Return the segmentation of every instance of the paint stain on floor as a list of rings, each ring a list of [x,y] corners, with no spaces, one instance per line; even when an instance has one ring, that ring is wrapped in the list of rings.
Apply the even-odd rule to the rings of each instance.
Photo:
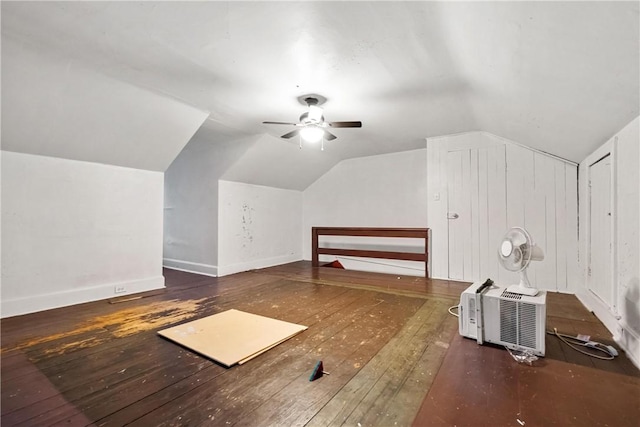
[[[41,351],[43,355],[51,355],[62,354],[68,351],[96,346],[112,338],[120,338],[174,324],[194,317],[202,311],[205,303],[210,298],[200,298],[202,299],[160,301],[137,307],[127,308],[108,314],[94,317],[71,330],[46,336],[37,337],[8,348],[2,348],[0,354],[12,350],[20,350],[43,344],[52,343]]]

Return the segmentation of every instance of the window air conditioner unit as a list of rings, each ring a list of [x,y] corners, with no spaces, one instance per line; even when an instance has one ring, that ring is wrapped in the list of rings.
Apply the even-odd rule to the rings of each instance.
[[[531,296],[510,292],[505,288],[496,287],[489,278],[485,283],[477,282],[473,284],[462,293],[459,308],[459,333],[465,337],[475,339],[480,344],[486,342],[501,345],[513,350],[530,351],[537,356],[545,356],[546,300],[546,291],[538,291],[537,296]]]

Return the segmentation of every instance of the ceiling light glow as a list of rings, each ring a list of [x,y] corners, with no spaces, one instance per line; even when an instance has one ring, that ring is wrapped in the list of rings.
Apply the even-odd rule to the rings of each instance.
[[[311,143],[315,143],[319,142],[322,138],[324,134],[324,130],[318,127],[314,126],[305,126],[300,132],[301,137],[306,141]]]

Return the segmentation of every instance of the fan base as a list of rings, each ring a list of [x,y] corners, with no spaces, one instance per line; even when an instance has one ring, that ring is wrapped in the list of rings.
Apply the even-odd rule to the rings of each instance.
[[[539,290],[535,288],[525,287],[518,285],[512,285],[507,288],[508,292],[530,296],[535,296],[538,294]]]

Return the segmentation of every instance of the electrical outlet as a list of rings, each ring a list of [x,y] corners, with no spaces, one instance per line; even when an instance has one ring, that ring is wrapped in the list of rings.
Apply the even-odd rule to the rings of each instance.
[[[115,286],[114,291],[114,293],[118,294],[119,293],[125,293],[126,291],[126,287],[124,286]]]

